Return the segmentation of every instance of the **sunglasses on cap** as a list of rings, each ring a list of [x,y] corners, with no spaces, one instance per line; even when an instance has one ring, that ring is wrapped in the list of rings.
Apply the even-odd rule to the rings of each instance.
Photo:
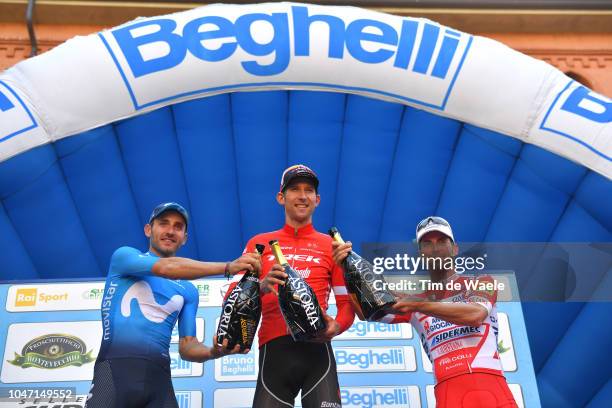
[[[424,228],[432,224],[437,225],[442,225],[446,226],[450,228],[450,224],[444,218],[436,216],[431,216],[424,219],[420,222],[419,223],[416,228],[416,232],[418,232]]]

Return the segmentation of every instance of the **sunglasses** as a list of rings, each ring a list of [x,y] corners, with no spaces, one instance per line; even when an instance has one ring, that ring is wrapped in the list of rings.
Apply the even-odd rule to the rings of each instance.
[[[438,225],[442,225],[446,226],[450,228],[450,225],[444,218],[435,216],[431,216],[422,220],[417,226],[416,231],[417,233],[424,228],[431,224]]]

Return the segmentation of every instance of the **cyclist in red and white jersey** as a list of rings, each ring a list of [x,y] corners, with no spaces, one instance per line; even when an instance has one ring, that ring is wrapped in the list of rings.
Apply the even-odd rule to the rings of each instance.
[[[259,234],[249,240],[244,253],[255,252],[255,243],[267,244],[261,259],[262,263],[260,287],[262,292],[262,317],[259,332],[259,370],[253,408],[293,407],[295,398],[301,389],[302,407],[307,408],[341,408],[341,403],[335,358],[330,343],[333,338],[349,328],[354,320],[354,312],[347,294],[342,270],[332,259],[332,241],[330,236],[316,231],[312,224],[312,216],[320,201],[318,190],[319,180],[314,171],[303,165],[295,165],[286,169],[282,175],[280,190],[275,199],[285,210],[285,225],[280,230]],[[325,314],[327,329],[315,342],[297,342],[292,339],[280,311],[276,286],[284,283],[284,268],[277,263],[267,243],[271,240],[278,240],[287,261],[305,280],[313,290],[323,311],[327,309],[329,296],[333,289],[338,310],[335,319]],[[237,274],[228,291],[240,280],[242,274]]]
[[[427,262],[431,282],[442,282],[444,290],[430,290],[411,298],[400,298],[394,307],[398,314],[384,316],[382,321],[390,323],[410,322],[418,334],[424,349],[433,365],[436,382],[435,391],[437,408],[515,408],[517,405],[504,377],[498,351],[498,324],[496,306],[497,292],[489,286],[495,282],[488,276],[474,278],[458,275],[452,267],[445,270],[446,262]],[[416,238],[420,252],[426,260],[444,260],[457,256],[458,250],[450,224],[441,217],[430,216],[422,220],[416,227]],[[351,244],[334,245],[334,260],[339,265],[351,249]]]

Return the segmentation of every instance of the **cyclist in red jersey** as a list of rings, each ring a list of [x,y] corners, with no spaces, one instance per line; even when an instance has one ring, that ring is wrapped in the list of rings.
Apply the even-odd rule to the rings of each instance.
[[[262,318],[259,330],[259,370],[253,408],[293,407],[295,398],[301,390],[303,408],[341,408],[340,394],[335,359],[330,343],[333,338],[349,328],[354,320],[354,313],[347,294],[342,269],[334,264],[332,257],[332,240],[328,235],[317,232],[312,225],[312,216],[320,201],[318,190],[319,180],[314,171],[303,165],[296,165],[288,168],[283,172],[280,189],[276,196],[277,202],[285,209],[285,225],[280,230],[259,234],[249,240],[244,253],[254,252],[256,243],[267,244],[270,240],[277,239],[287,260],[312,288],[323,311],[327,310],[330,291],[334,292],[338,312],[334,319],[325,313],[327,330],[312,342],[297,342],[292,339],[280,311],[277,295],[277,285],[282,285],[286,276],[283,267],[277,264],[268,245],[261,258],[262,263],[260,288],[262,292]],[[239,273],[234,279],[228,293],[241,277]]]
[[[517,405],[504,377],[497,348],[498,326],[496,306],[497,292],[478,284],[493,284],[491,277],[485,276],[474,279],[456,274],[454,268],[444,269],[445,262],[427,262],[431,281],[445,283],[454,282],[462,289],[427,291],[415,298],[400,298],[394,307],[398,314],[384,316],[382,321],[389,323],[410,322],[419,335],[423,347],[434,367],[436,408],[515,408]],[[430,216],[422,220],[416,227],[416,238],[420,253],[428,260],[442,260],[457,256],[458,252],[450,224],[441,217]],[[350,242],[343,245],[334,244],[334,261],[339,265],[351,249]]]

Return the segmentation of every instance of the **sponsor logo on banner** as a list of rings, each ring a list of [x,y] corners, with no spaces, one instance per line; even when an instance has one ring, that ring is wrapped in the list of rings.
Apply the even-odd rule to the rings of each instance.
[[[45,369],[57,369],[72,365],[79,366],[89,363],[95,360],[95,356],[91,356],[92,350],[86,351],[87,345],[78,337],[64,334],[51,334],[38,337],[29,341],[22,349],[21,354],[15,353],[15,358],[8,363],[24,368],[35,367]]]
[[[18,289],[16,294],[15,305],[17,307],[31,306],[35,306],[36,304],[37,292],[37,288],[26,288],[22,289]]]
[[[202,400],[202,391],[176,391],[175,394],[176,398],[179,408],[202,408],[203,405]]]
[[[35,285],[13,285],[9,287],[7,299],[7,311],[14,312],[45,311],[95,310],[100,309],[104,288],[104,282],[88,282],[85,283],[43,284]]]
[[[171,377],[195,377],[203,375],[203,363],[197,363],[189,361],[183,360],[178,352],[170,352],[170,361]]]
[[[340,391],[341,401],[343,408],[370,408],[374,407],[421,408],[419,390],[419,386],[375,386],[373,387],[342,387]]]
[[[2,123],[2,127],[0,130],[0,142],[6,140],[35,128],[38,126],[33,116],[22,100],[14,90],[7,84],[3,81],[0,81],[0,123]]]
[[[355,321],[351,327],[340,335],[334,338],[334,340],[376,339],[408,339],[412,338],[412,326],[408,324],[389,324],[378,322]]]
[[[77,321],[75,322],[53,322],[19,323],[11,324],[8,328],[0,376],[0,380],[4,383],[29,383],[71,381],[90,381],[93,375],[93,363],[98,353],[102,332],[102,328],[99,321]]]
[[[414,349],[410,346],[377,346],[375,347],[335,347],[334,352],[336,360],[338,372],[377,372],[400,371],[416,371],[416,362]]]
[[[220,358],[215,360],[215,381],[255,381],[257,377],[259,349],[257,336],[256,335],[251,349],[248,354],[236,354]],[[215,324],[215,331],[219,324],[220,318],[217,318]]]
[[[92,300],[99,301],[102,299],[104,292],[104,288],[92,288],[84,291],[82,293],[81,297],[86,300]]]
[[[499,331],[498,334],[498,351],[502,367],[504,371],[517,371],[517,364],[510,326],[507,314],[502,312],[498,312]]]
[[[205,323],[203,318],[197,317],[196,320],[196,337],[200,342],[204,342],[204,329]],[[172,332],[171,339],[170,343],[178,343],[179,341],[179,335],[178,324],[175,324],[175,325]]]
[[[258,13],[249,13],[242,10],[218,7],[197,10],[179,15],[142,19],[98,34],[110,54],[127,88],[136,110],[174,99],[205,92],[241,88],[263,82],[267,85],[305,85],[363,91],[401,99],[433,108],[443,109],[472,42],[472,36],[439,25],[428,20],[379,15],[374,21],[371,14],[354,11],[350,13],[310,6],[281,4],[264,8],[250,7]],[[299,66],[322,60],[328,60],[370,73],[373,69],[390,80],[384,90],[366,88],[362,82],[335,84],[325,82],[325,76],[314,76],[312,83],[286,81],[286,73]],[[408,78],[416,80],[427,92],[411,89],[412,95],[407,96],[397,95],[395,80]],[[235,71],[231,78],[243,79],[242,83],[227,81],[226,71]],[[173,83],[174,87],[151,87],[153,83]],[[201,82],[192,79],[194,71],[203,73]],[[215,15],[216,10],[223,11],[222,15]]]
[[[73,395],[71,397],[57,398],[37,398],[33,397],[28,399],[24,398],[11,399],[5,398],[0,398],[0,408],[13,408],[17,407],[28,408],[82,408],[85,406],[87,395]]]
[[[579,83],[571,80],[566,87],[558,94],[543,119],[540,128],[572,140],[611,162],[612,158],[604,153],[605,142],[604,131],[612,121],[612,100],[604,96],[591,91]]]

